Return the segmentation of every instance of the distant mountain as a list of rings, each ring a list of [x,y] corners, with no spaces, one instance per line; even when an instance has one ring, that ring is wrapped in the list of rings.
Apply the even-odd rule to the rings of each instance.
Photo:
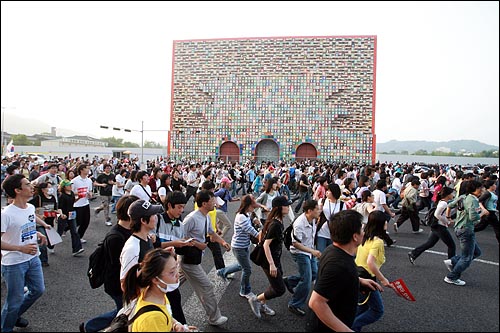
[[[419,150],[424,150],[430,153],[434,151],[452,152],[456,153],[461,152],[474,153],[478,153],[483,151],[498,150],[497,146],[490,145],[474,140],[455,140],[444,142],[422,141],[402,141],[392,140],[385,143],[377,143],[377,153],[389,153],[393,152],[398,153],[405,151],[411,154]]]

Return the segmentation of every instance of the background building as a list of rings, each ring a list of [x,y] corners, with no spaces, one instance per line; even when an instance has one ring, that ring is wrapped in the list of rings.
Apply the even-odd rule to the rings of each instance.
[[[175,158],[242,160],[250,159],[265,160],[316,158],[323,160],[373,162],[375,158],[375,108],[376,36],[331,36],[327,37],[287,37],[173,41],[173,56],[171,125],[168,154]]]

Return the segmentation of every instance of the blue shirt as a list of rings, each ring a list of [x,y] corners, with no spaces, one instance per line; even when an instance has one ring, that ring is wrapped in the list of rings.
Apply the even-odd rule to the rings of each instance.
[[[230,193],[231,192],[224,188],[222,188],[220,189],[214,193],[214,195],[220,197],[224,202],[224,203],[220,208],[222,211],[227,213],[227,203],[231,201],[232,199],[232,197]]]

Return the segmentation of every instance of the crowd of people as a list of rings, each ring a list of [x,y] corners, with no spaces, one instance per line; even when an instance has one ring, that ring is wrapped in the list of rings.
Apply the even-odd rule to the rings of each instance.
[[[390,222],[394,233],[409,219],[414,233],[423,233],[419,211],[433,211],[436,221],[426,242],[408,253],[409,263],[414,264],[418,257],[441,239],[448,247],[448,259],[443,262],[449,271],[443,282],[459,286],[466,285],[460,276],[481,253],[474,234],[491,224],[499,241],[498,200],[498,171],[496,165],[465,172],[458,166],[435,165],[423,171],[411,164],[381,163],[360,165],[343,163],[329,164],[316,161],[261,163],[171,161],[160,157],[140,169],[138,160],[114,159],[59,158],[42,164],[30,158],[2,159],[2,192],[9,204],[2,210],[2,273],[7,289],[6,301],[2,309],[1,329],[6,332],[30,324],[22,315],[44,292],[43,268],[48,269],[50,255],[58,248],[47,239],[47,229],[56,228],[60,236],[71,235],[72,256],[81,256],[85,250],[85,234],[95,216],[103,212],[105,225],[110,227],[104,241],[107,265],[103,290],[114,300],[115,308],[81,323],[80,331],[96,332],[105,329],[123,308],[131,309],[131,316],[150,304],[158,306],[161,311],[150,311],[140,315],[131,326],[132,331],[192,331],[198,329],[188,324],[181,305],[180,276],[191,285],[205,311],[209,325],[220,326],[229,320],[220,311],[211,282],[201,265],[203,253],[211,252],[218,276],[225,281],[241,270],[239,296],[248,300],[249,308],[257,318],[277,314],[266,302],[289,292],[288,309],[297,316],[303,316],[308,331],[357,331],[383,317],[384,308],[380,290],[393,287],[380,269],[385,261],[385,247],[390,247],[397,241],[389,236]],[[269,281],[269,286],[264,292],[254,293],[251,286],[251,275],[256,266],[251,261],[252,243],[262,246],[266,258],[260,266]],[[284,276],[281,263],[285,218],[293,223],[290,253],[297,267],[297,275]],[[233,252],[238,263],[226,267],[222,254],[223,250]],[[236,216],[230,216],[227,205],[232,202],[240,202]],[[460,254],[448,227],[452,228],[459,242]],[[98,199],[100,204],[92,213],[89,203]],[[183,217],[184,210],[191,212]]]

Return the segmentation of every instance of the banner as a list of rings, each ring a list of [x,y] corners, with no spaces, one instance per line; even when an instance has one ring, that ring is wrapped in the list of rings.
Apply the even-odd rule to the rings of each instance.
[[[414,297],[402,279],[398,279],[389,283],[395,287],[394,289],[397,295],[404,298],[409,301],[415,301]]]

